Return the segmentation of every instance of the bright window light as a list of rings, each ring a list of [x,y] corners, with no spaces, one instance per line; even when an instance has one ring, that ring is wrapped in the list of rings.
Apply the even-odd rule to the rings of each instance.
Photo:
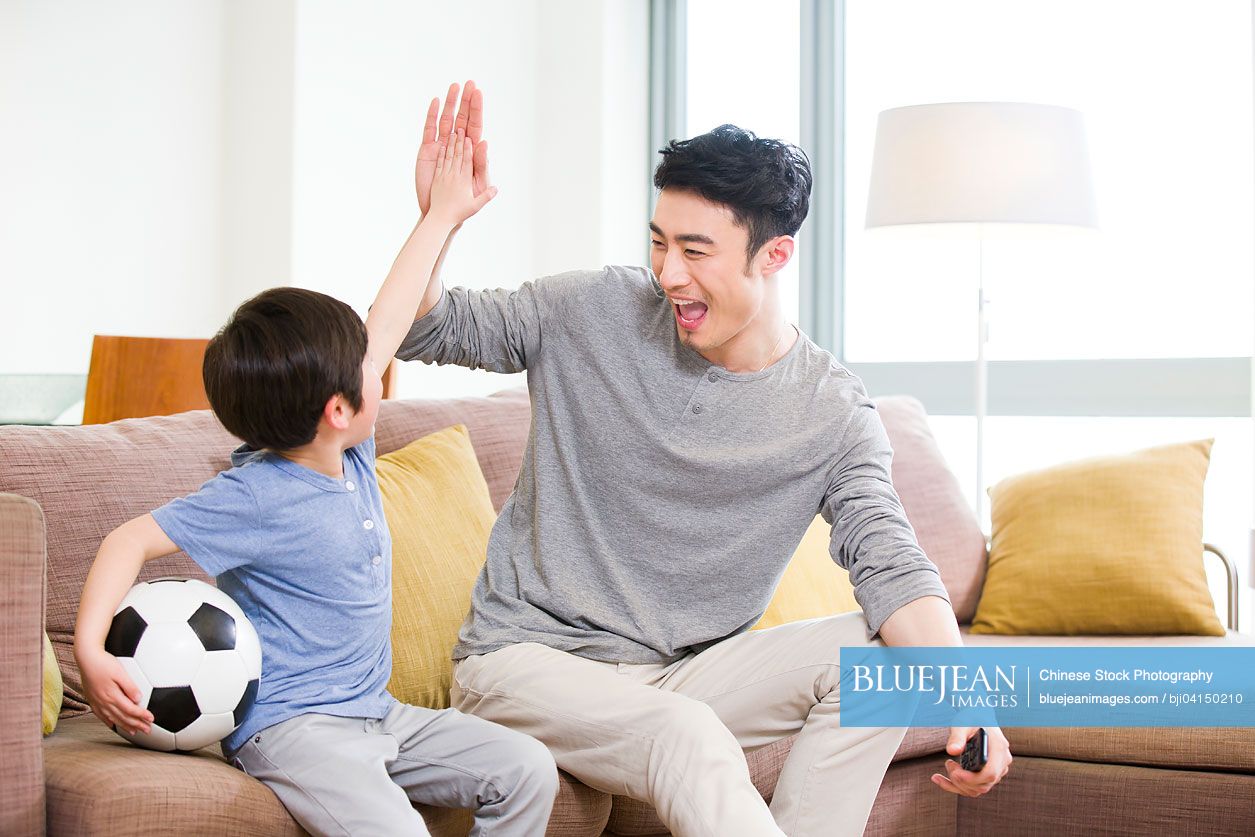
[[[991,0],[858,0],[846,3],[846,248],[845,349],[850,361],[959,360],[976,357],[975,304],[978,246],[973,240],[924,239],[863,229],[876,117],[885,108],[948,101],[1027,101],[1080,109],[1087,124],[1100,233],[984,242],[984,272],[992,319],[988,352],[991,359],[1046,359],[1247,356],[1251,351],[1255,305],[1255,211],[1253,205],[1251,6],[1246,0],[1139,0],[1052,0],[1048,2]]]

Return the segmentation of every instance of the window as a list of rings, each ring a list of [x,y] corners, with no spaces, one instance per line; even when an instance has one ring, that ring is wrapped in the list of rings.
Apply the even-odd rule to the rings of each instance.
[[[1250,3],[1241,0],[1189,3],[1179,0],[1057,0],[1008,3],[997,0],[878,0],[846,3],[846,154],[845,355],[850,361],[965,360],[976,356],[975,296],[979,245],[973,241],[907,238],[863,229],[875,123],[880,110],[906,105],[950,101],[1029,101],[1077,108],[1086,120],[1101,232],[984,243],[984,273],[991,314],[990,359],[1213,357],[1250,355],[1255,317],[1255,264]]]
[[[800,6],[795,2],[772,3],[769,32],[764,30],[764,7],[761,0],[688,0],[686,71],[686,125],[681,133],[687,137],[705,132],[729,122],[763,137],[777,138],[794,144],[800,144],[800,81],[797,48],[800,38]],[[784,315],[792,322],[798,321],[798,259],[796,255],[779,277]],[[805,246],[799,236],[799,247]]]
[[[976,241],[863,229],[876,118],[887,107],[943,101],[1027,101],[1076,107],[1086,118],[1100,226],[1099,233],[984,242],[984,281],[991,301],[990,360],[1246,357],[1255,341],[1255,198],[1253,166],[1251,6],[1242,0],[1187,5],[1183,0],[1057,0],[1008,4],[991,0],[846,2],[845,170],[844,345],[846,362],[974,360],[976,350],[975,294],[980,246]],[[986,486],[1014,473],[1088,455],[1215,436],[1207,488],[1204,535],[1236,562],[1249,600],[1247,546],[1252,504],[1251,420],[1244,418],[1098,418],[990,416],[986,421]],[[970,417],[932,416],[941,445],[966,491],[975,484],[975,421]],[[1217,605],[1223,610],[1223,580],[1209,561]],[[1246,601],[1241,623],[1252,625],[1252,606]]]
[[[952,361],[975,361],[979,259],[990,304],[989,360],[1034,361],[1023,374],[1057,373],[1050,361],[1133,358],[1154,359],[1251,358],[1255,335],[1255,137],[1253,119],[1251,4],[1243,0],[1191,3],[1184,0],[948,0],[844,0],[838,35],[812,33],[837,61],[842,91],[834,119],[843,186],[817,179],[815,193],[833,189],[843,238],[836,262],[806,282],[839,281],[836,310],[817,312],[820,323],[839,323],[838,358],[862,375],[884,369],[896,392],[928,391],[924,381],[957,380]],[[947,101],[1022,101],[1069,106],[1082,112],[1086,121],[1100,226],[1099,232],[976,241],[863,227],[876,119],[888,107]],[[1255,625],[1247,542],[1252,523],[1253,439],[1248,416],[1162,417],[1149,405],[1144,417],[1101,417],[1093,407],[1103,394],[1078,386],[1057,417],[990,415],[986,420],[986,486],[1012,474],[1086,456],[1208,437],[1216,438],[1207,482],[1204,537],[1227,553],[1242,577],[1244,629]],[[729,121],[795,142],[823,109],[807,97],[820,87],[801,76],[800,26],[823,0],[773,4],[689,0],[679,58],[687,70],[684,136]],[[974,500],[975,419],[930,409],[932,427],[959,482]],[[1244,391],[1248,384],[1207,364],[1197,379],[1229,410],[1222,393]],[[1224,611],[1223,577],[1210,557],[1207,565],[1219,611]],[[1145,405],[1159,404],[1153,373],[1145,385]],[[790,310],[797,311],[796,284],[788,282]]]

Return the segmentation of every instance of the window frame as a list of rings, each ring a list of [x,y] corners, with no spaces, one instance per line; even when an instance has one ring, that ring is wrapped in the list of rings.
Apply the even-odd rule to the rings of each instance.
[[[801,5],[801,98],[802,146],[811,160],[815,175],[811,212],[802,229],[807,241],[800,253],[800,325],[812,339],[863,380],[872,396],[908,392],[919,398],[931,415],[976,415],[976,361],[854,362],[846,361],[842,312],[845,306],[844,225],[844,63],[845,0],[798,0]],[[1216,417],[1253,417],[1255,366],[1250,355],[1244,357],[988,361],[988,403],[986,416]],[[651,180],[657,152],[670,138],[685,137],[687,3],[683,0],[650,0],[650,97],[648,187],[650,214],[656,197]]]

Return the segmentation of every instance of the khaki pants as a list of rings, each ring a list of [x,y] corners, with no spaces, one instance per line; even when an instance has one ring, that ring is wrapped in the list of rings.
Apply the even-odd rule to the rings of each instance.
[[[730,837],[785,834],[795,837],[862,833],[884,775],[905,734],[906,728],[842,728],[839,723],[839,647],[868,644],[863,614],[852,613],[743,634],[665,666],[600,663],[529,642],[466,658],[455,665],[452,695],[454,707],[536,737],[550,748],[559,766],[595,789],[649,802],[677,837]],[[759,748],[801,731],[780,774],[770,810],[751,782],[743,751]]]
[[[552,756],[534,739],[450,709],[439,711],[398,703],[381,719],[351,718],[309,713],[275,724],[252,737],[234,754],[233,763],[269,786],[301,826],[314,835],[428,835],[427,827],[412,802],[475,810],[471,836],[536,837],[544,833],[559,784]]]

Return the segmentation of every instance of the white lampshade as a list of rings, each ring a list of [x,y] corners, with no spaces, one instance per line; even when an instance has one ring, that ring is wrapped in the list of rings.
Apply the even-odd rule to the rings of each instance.
[[[974,102],[917,105],[882,111],[878,120],[866,217],[866,228],[923,224],[1040,224],[1095,227],[1096,219],[1089,161],[1082,114],[1069,108],[1029,103]]]

